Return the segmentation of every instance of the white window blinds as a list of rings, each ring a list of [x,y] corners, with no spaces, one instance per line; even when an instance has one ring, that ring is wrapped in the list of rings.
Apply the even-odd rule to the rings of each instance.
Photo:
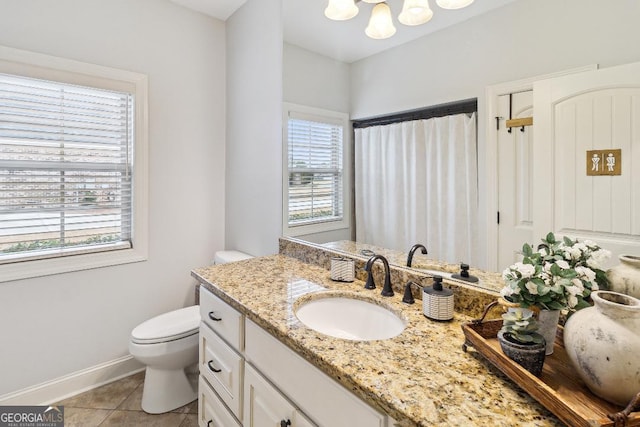
[[[0,74],[0,263],[131,247],[133,127],[133,98],[132,94],[71,85],[4,74]]]
[[[342,220],[344,215],[343,206],[343,136],[344,126],[340,123],[334,123],[330,120],[317,120],[302,116],[291,115],[288,120],[288,171],[289,175],[288,196],[288,226],[295,226]]]

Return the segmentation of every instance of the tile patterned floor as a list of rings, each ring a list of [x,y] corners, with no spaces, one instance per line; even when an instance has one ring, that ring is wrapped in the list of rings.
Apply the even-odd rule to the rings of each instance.
[[[155,415],[145,413],[140,407],[144,378],[144,372],[142,372],[64,400],[55,404],[64,406],[65,422],[65,427],[174,427],[198,427],[197,410],[197,401],[168,413]]]

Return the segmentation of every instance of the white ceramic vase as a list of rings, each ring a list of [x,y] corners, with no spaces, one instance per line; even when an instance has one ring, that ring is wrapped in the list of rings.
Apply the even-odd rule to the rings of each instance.
[[[560,310],[541,310],[538,314],[538,322],[539,326],[537,332],[544,337],[546,344],[546,355],[551,355],[553,352],[560,312]]]
[[[609,291],[595,291],[591,295],[595,305],[578,311],[569,318],[564,327],[564,342],[568,357],[589,389],[595,394],[610,402],[623,406],[627,405],[640,390],[640,317],[640,300],[623,294]]]
[[[619,255],[620,264],[609,269],[606,274],[610,285],[609,290],[631,296],[635,298],[640,298],[640,256],[628,255]]]

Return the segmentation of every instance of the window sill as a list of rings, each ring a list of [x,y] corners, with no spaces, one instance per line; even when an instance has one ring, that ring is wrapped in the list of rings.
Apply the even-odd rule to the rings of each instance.
[[[313,224],[296,226],[292,227],[287,224],[284,224],[283,231],[283,235],[289,237],[293,237],[326,232],[347,229],[351,227],[348,221],[336,221],[334,222],[319,223]]]
[[[148,260],[146,250],[136,249],[124,249],[113,251],[84,254],[64,257],[18,262],[4,265],[0,265],[0,283],[45,276],[72,272],[131,263],[139,262]]]

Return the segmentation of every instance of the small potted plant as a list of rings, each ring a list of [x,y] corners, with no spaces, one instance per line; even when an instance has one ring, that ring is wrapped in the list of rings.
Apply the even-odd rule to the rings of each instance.
[[[542,371],[545,358],[545,352],[546,344],[544,338],[536,332],[538,329],[538,324],[531,310],[520,308],[513,308],[502,315],[503,321],[503,327],[498,333],[498,340],[505,355],[523,367],[535,376],[539,376]]]

